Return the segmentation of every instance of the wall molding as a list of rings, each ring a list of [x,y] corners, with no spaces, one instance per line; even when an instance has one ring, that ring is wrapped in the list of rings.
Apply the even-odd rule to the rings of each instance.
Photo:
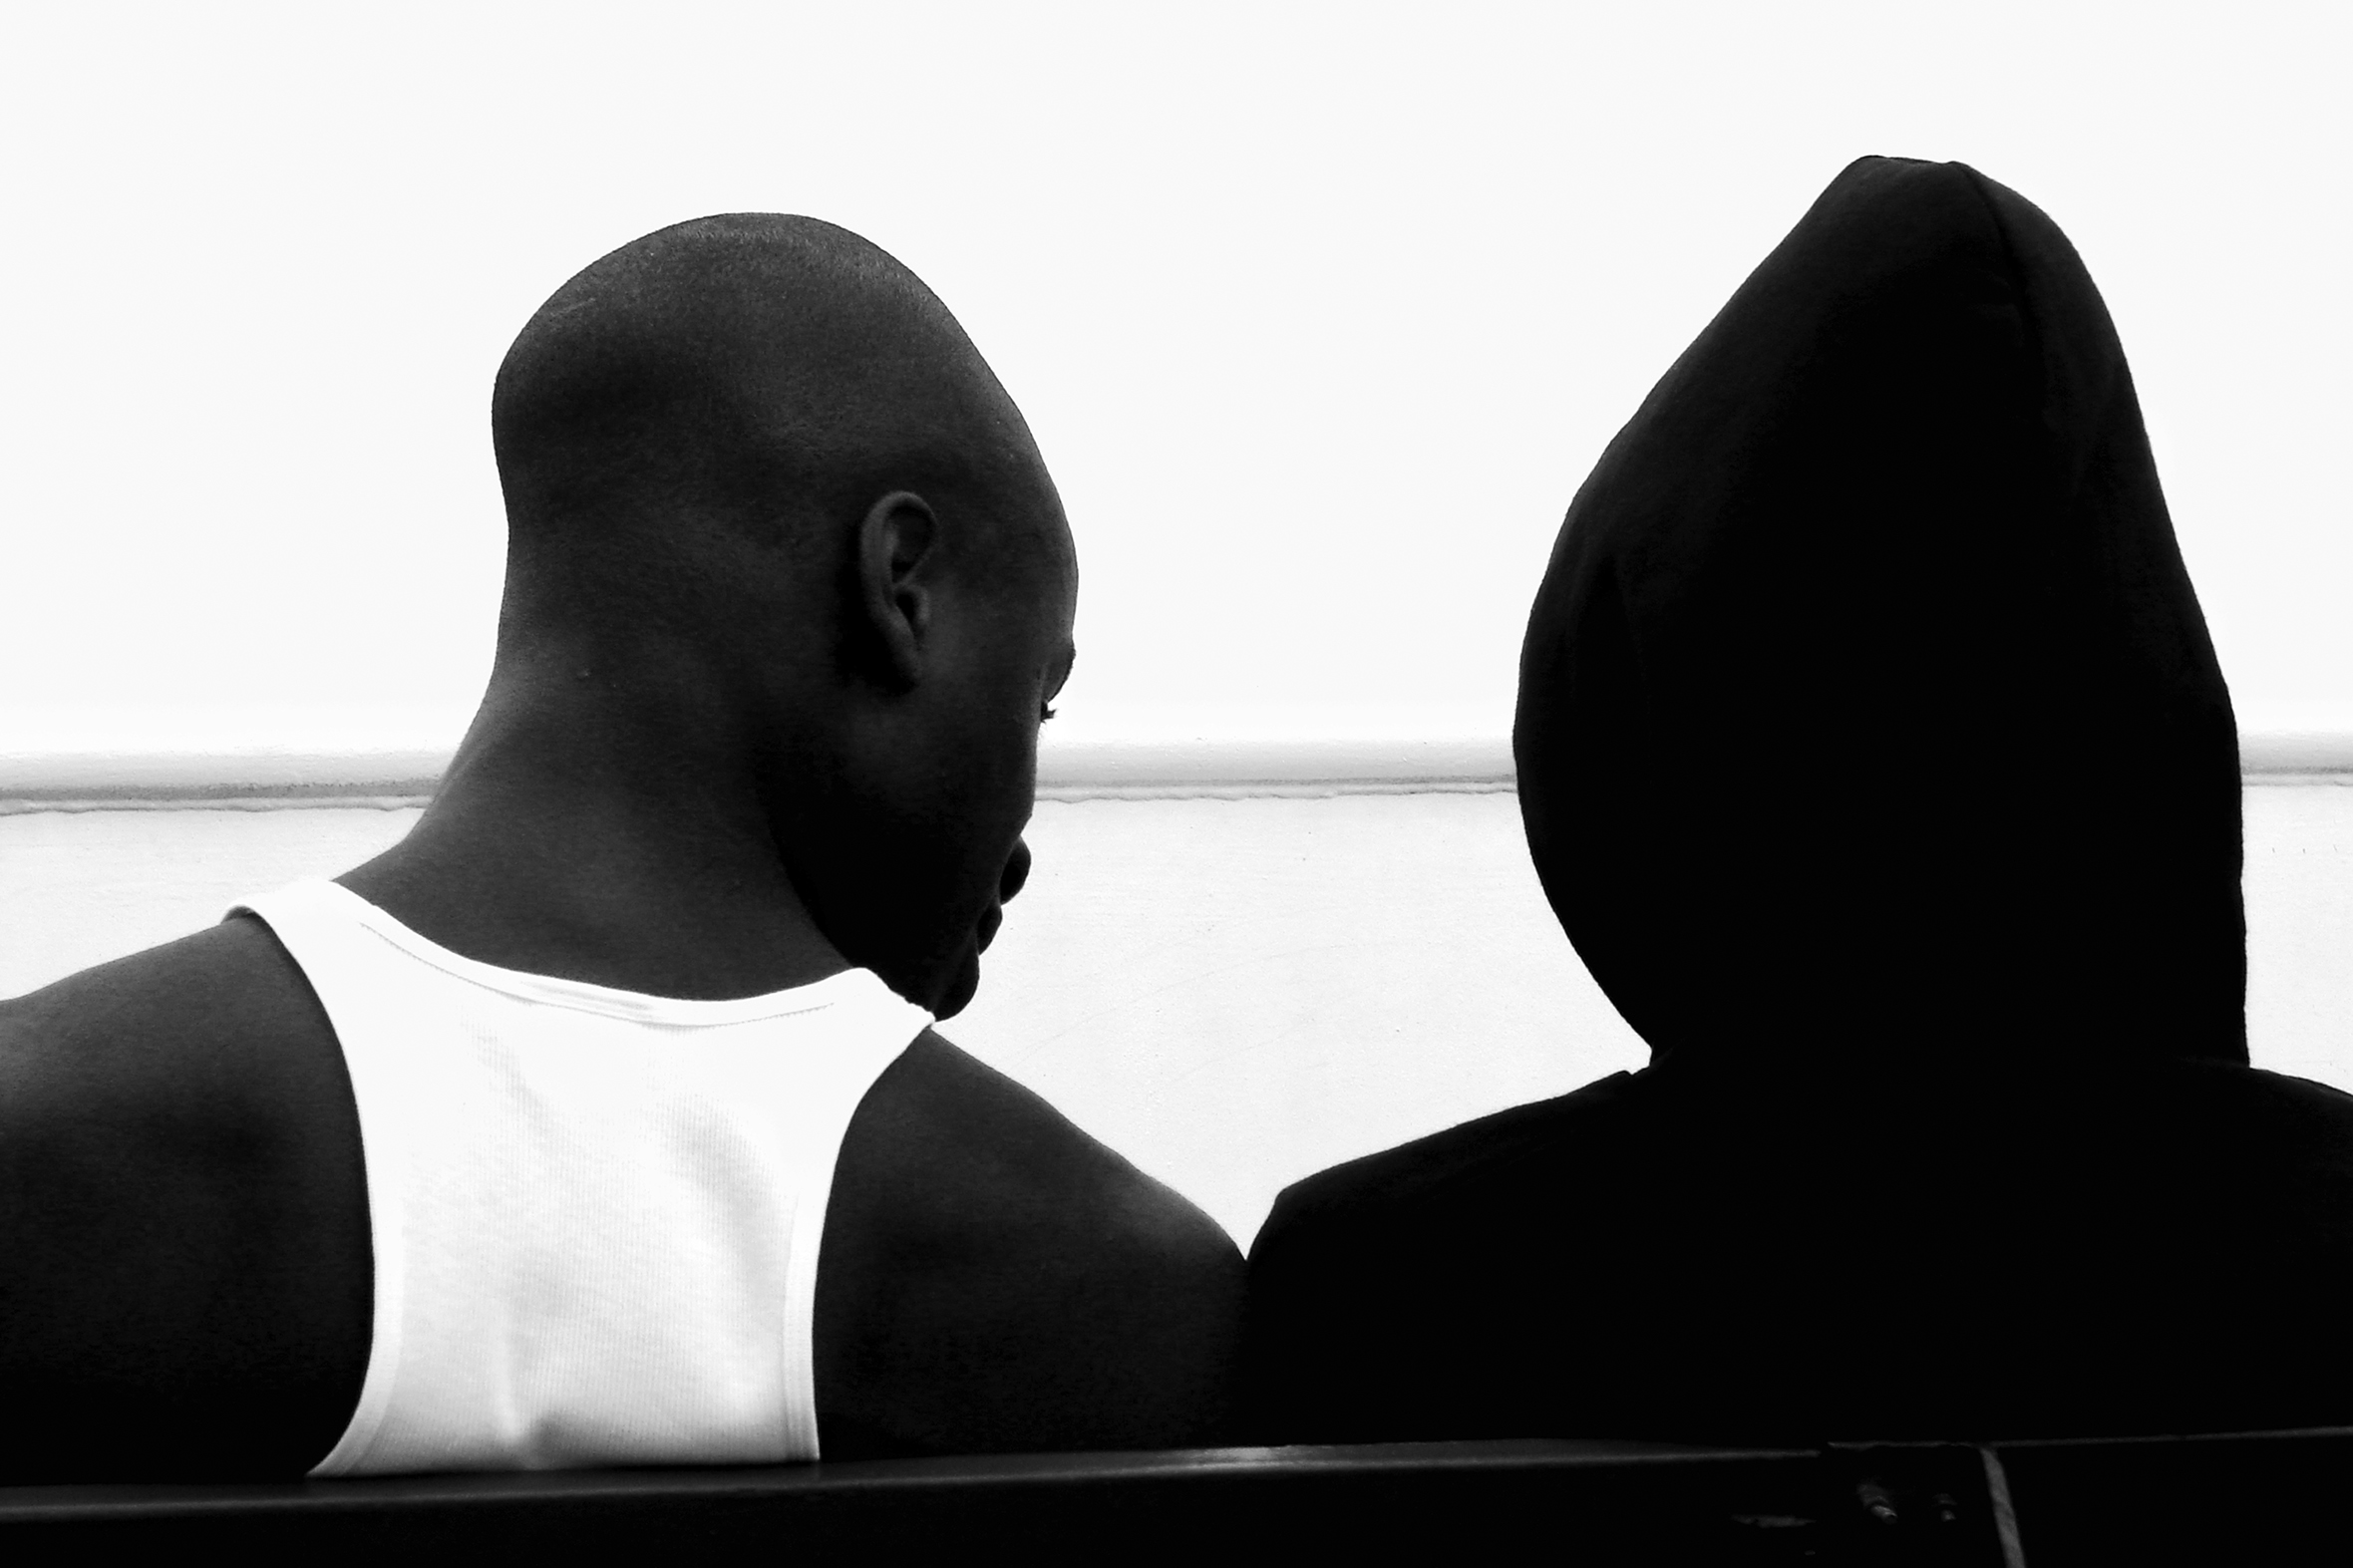
[[[2251,784],[2266,783],[2289,784],[2328,780],[2353,784],[2353,732],[2313,730],[2259,730],[2240,734],[2241,775]]]
[[[1508,739],[1486,738],[1050,742],[1041,750],[1039,797],[1047,800],[1297,797],[1367,794],[1510,791],[1514,784]],[[194,809],[409,808],[425,803],[449,758],[446,749],[313,751],[249,749],[211,753],[169,752],[0,753],[0,814],[52,811]],[[2353,732],[2256,732],[2241,736],[2241,770],[2248,784],[2353,784]]]

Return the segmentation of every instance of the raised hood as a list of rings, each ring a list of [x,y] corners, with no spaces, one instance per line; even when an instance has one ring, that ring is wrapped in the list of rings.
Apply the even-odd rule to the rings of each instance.
[[[1598,981],[1659,1057],[1750,1062],[1772,1069],[1996,1057],[2027,1065],[2244,1056],[2239,786],[2231,703],[2171,527],[2121,344],[2082,260],[2041,210],[1966,166],[1869,157],[1848,167],[1659,383],[1574,497],[1524,640],[1514,746],[1527,839],[1553,909]]]

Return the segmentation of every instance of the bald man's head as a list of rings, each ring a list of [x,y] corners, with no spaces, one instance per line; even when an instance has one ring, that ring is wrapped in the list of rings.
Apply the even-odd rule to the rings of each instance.
[[[918,278],[874,244],[815,218],[755,213],[712,216],[665,228],[610,253],[571,279],[543,305],[510,348],[495,386],[492,429],[521,579],[509,587],[533,595],[531,572],[547,556],[587,547],[620,532],[725,526],[756,542],[787,543],[800,530],[891,486],[959,496],[1023,517],[1048,481],[1023,418],[952,315]]]
[[[758,799],[800,897],[841,953],[943,1015],[970,995],[978,947],[1026,859],[1017,841],[1032,802],[1039,708],[1068,671],[1076,570],[1059,500],[1020,413],[947,308],[906,267],[858,236],[811,218],[737,213],[674,225],[619,248],[569,280],[531,319],[501,366],[494,399],[493,431],[510,528],[498,663],[516,703],[578,703],[583,689],[639,727],[648,753],[730,760],[696,765],[712,791],[739,786]]]

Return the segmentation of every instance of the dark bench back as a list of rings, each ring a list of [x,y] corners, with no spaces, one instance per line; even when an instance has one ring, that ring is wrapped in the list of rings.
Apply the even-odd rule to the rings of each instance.
[[[475,1475],[256,1485],[0,1488],[0,1563],[99,1559],[101,1553],[336,1564],[395,1561],[427,1568],[474,1560],[779,1561],[800,1564],[989,1557],[1018,1563],[1486,1561],[2009,1564],[2353,1561],[2353,1430],[2130,1441],[1873,1445],[1774,1450],[1595,1441],[1524,1441],[976,1457],[748,1469]]]

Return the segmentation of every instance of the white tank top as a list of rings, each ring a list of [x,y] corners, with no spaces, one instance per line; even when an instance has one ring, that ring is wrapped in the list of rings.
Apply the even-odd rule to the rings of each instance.
[[[358,1105],[374,1250],[374,1317],[360,1400],[341,1438],[313,1475],[604,1465],[768,1462],[818,1457],[812,1330],[820,1243],[837,1156],[849,1119],[873,1082],[933,1020],[861,969],[768,996],[724,1001],[667,999],[496,968],[439,948],[338,884],[313,880],[239,905],[264,919],[307,976],[340,1040]]]

